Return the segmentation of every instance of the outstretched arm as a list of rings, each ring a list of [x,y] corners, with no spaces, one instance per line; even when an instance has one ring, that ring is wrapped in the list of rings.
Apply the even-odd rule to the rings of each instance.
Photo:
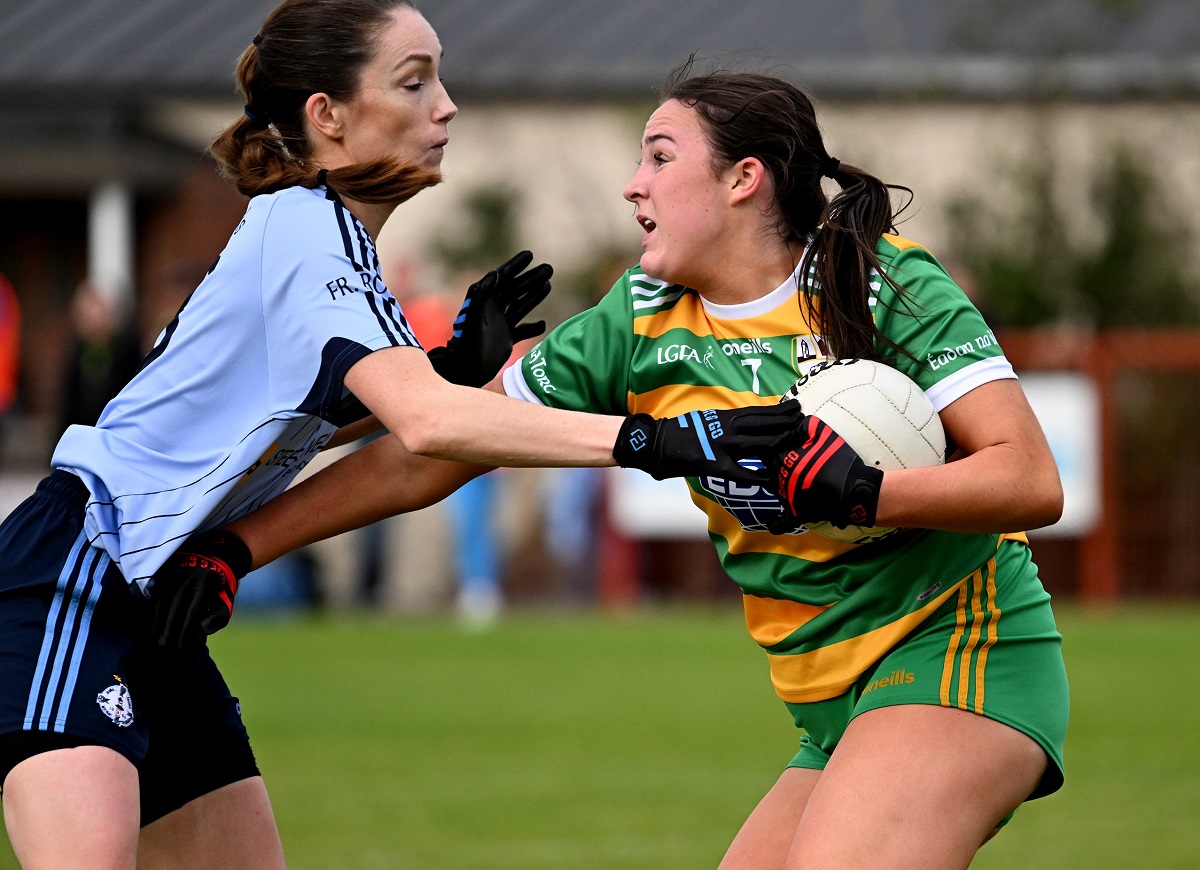
[[[661,420],[638,414],[627,418],[552,409],[444,381],[420,349],[399,347],[373,352],[351,366],[344,383],[389,429],[388,434],[339,460],[248,515],[222,528],[190,538],[154,575],[159,597],[155,627],[160,645],[181,647],[229,623],[239,580],[246,572],[298,547],[436,501],[490,466],[621,465],[640,468],[658,477],[716,475],[734,479],[766,480],[765,472],[741,466],[737,459],[774,452],[803,416],[797,404],[699,412]]]
[[[252,554],[252,567],[259,567],[297,548],[391,517],[432,505],[472,478],[491,469],[487,466],[469,465],[414,455],[396,438],[386,434],[343,457],[300,482],[259,509],[225,526],[244,541]]]

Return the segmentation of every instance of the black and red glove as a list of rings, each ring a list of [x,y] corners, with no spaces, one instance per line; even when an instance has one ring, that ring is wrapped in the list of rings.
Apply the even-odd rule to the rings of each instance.
[[[213,530],[189,538],[155,574],[151,597],[153,601],[153,632],[159,646],[180,649],[199,643],[204,637],[222,629],[230,622],[239,582],[251,569],[252,557],[247,545],[237,536],[225,530]]]
[[[454,334],[445,346],[428,350],[428,357],[435,370],[445,380],[465,386],[480,387],[491,381],[509,359],[515,344],[545,331],[545,321],[521,322],[550,292],[553,269],[549,264],[541,264],[525,271],[534,258],[530,251],[522,251],[503,264],[489,272],[469,288],[454,323]]]
[[[769,526],[771,533],[780,534],[794,532],[807,522],[827,521],[842,530],[849,525],[874,527],[883,474],[881,470],[865,464],[849,444],[829,426],[817,417],[808,414],[789,447],[766,458],[767,469],[771,476],[774,492],[785,509]]]
[[[695,411],[675,417],[658,419],[645,414],[635,414],[626,418],[613,449],[613,455],[619,466],[640,469],[661,480],[669,477],[712,476],[748,483],[769,484],[772,479],[765,469],[744,467],[738,460],[773,455],[782,450],[804,417],[795,401],[773,405],[744,407],[735,409]]]

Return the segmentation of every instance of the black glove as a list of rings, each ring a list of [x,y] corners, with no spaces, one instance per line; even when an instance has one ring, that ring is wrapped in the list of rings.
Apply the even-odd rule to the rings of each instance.
[[[865,464],[845,440],[819,418],[808,415],[789,446],[766,458],[767,469],[772,478],[772,488],[785,509],[769,526],[771,533],[782,534],[796,531],[807,522],[828,521],[841,530],[850,525],[874,527],[883,472]]]
[[[516,343],[545,332],[545,321],[526,323],[519,322],[549,294],[553,268],[547,264],[541,264],[521,274],[534,258],[530,251],[522,251],[502,265],[492,270],[469,288],[454,324],[454,334],[445,347],[430,349],[428,356],[435,370],[445,380],[461,385],[479,387],[491,381],[508,360]]]
[[[159,646],[181,649],[199,642],[203,636],[212,634],[228,625],[233,613],[234,600],[240,579],[250,570],[252,559],[250,551],[241,539],[228,531],[214,530],[190,537],[155,574],[151,597],[153,601],[153,630]]]
[[[657,419],[645,414],[635,414],[625,420],[613,449],[613,456],[619,466],[641,469],[657,479],[686,476],[714,476],[746,483],[769,484],[773,479],[767,470],[744,467],[736,461],[741,458],[764,457],[780,452],[799,426],[804,416],[796,402],[722,410],[695,411],[673,418]]]

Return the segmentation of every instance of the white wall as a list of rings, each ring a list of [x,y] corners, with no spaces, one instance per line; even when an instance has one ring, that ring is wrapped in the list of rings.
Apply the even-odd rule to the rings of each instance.
[[[951,199],[971,191],[1001,202],[1012,193],[1004,169],[1032,160],[1050,160],[1061,180],[1059,196],[1081,216],[1077,232],[1087,234],[1089,210],[1086,185],[1097,160],[1107,158],[1114,143],[1125,143],[1159,170],[1176,212],[1192,216],[1200,237],[1200,216],[1192,204],[1200,199],[1200,102],[1058,104],[1038,106],[1010,103],[818,103],[818,114],[830,152],[873,171],[884,180],[913,187],[917,199],[900,232],[938,252],[945,249],[947,233],[945,209]],[[576,266],[600,245],[625,245],[636,253],[641,233],[620,193],[635,169],[641,132],[653,103],[635,106],[592,104],[474,104],[460,100],[460,114],[452,123],[444,167],[446,182],[403,205],[385,228],[380,247],[387,257],[420,260],[431,238],[453,230],[459,196],[479,185],[506,184],[517,190],[522,204],[520,241],[563,269]],[[241,107],[162,104],[154,118],[164,132],[203,147],[222,121],[234,117]]]

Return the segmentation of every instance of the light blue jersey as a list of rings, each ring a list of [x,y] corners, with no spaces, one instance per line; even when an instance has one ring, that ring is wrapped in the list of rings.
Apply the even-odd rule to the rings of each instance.
[[[85,527],[89,540],[106,551],[130,583],[149,595],[152,574],[188,535],[228,523],[278,495],[341,426],[365,416],[368,411],[347,392],[342,382],[349,367],[373,350],[394,346],[420,346],[381,278],[377,254],[369,235],[337,197],[324,189],[293,188],[254,198],[218,261],[160,337],[140,371],[106,408],[95,427],[70,426],[57,446],[51,465],[77,474],[90,490]]]

